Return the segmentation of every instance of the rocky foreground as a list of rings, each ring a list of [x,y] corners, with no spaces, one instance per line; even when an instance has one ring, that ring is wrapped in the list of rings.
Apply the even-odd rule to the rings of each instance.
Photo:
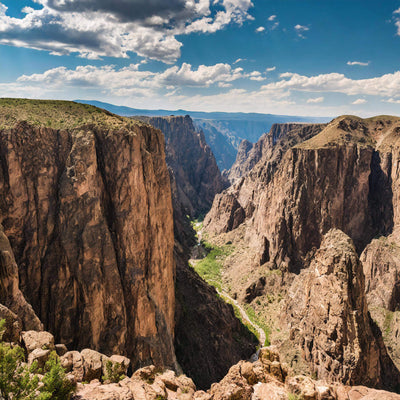
[[[81,351],[68,351],[65,345],[55,344],[53,335],[44,331],[21,331],[19,318],[3,306],[0,306],[0,317],[7,320],[5,338],[14,340],[26,350],[28,366],[37,361],[39,368],[43,368],[51,353],[56,352],[62,365],[67,373],[67,377],[76,387],[73,399],[78,400],[230,400],[289,400],[296,399],[319,400],[372,400],[376,399],[395,400],[400,399],[400,395],[368,388],[363,386],[351,387],[338,384],[328,384],[323,381],[317,381],[307,376],[295,375],[287,365],[281,362],[276,348],[266,347],[259,350],[257,362],[242,361],[231,367],[227,375],[220,382],[214,383],[208,391],[198,390],[192,380],[184,375],[177,375],[174,371],[156,367],[152,365],[137,370],[127,378],[130,367],[130,360],[126,357],[114,355],[110,357],[93,350],[85,349]],[[107,375],[107,370],[111,366],[114,375]]]

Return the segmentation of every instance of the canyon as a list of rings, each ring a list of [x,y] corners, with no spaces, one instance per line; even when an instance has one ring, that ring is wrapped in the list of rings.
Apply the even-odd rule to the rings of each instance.
[[[397,399],[400,385],[400,346],[398,342],[400,299],[399,194],[400,118],[385,116],[366,119],[345,115],[327,123],[277,123],[254,144],[243,140],[232,168],[222,174],[204,134],[189,116],[144,116],[122,117],[92,106],[72,102],[0,99],[0,318],[7,320],[4,340],[17,343],[24,348],[29,362],[45,360],[53,349],[77,388],[75,399],[218,400],[304,399],[315,400]],[[204,259],[216,249],[227,249],[212,260],[221,280],[214,287],[190,261],[194,248]],[[113,384],[102,377],[107,361],[120,364],[124,378]],[[265,335],[257,350],[258,340],[238,311],[238,306]]]

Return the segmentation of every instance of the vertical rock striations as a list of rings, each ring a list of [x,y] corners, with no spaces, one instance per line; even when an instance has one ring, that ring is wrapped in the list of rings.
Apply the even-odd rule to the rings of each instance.
[[[375,235],[390,233],[397,214],[396,201],[391,205],[390,179],[385,169],[390,163],[390,156],[382,155],[383,163],[378,156],[396,143],[394,137],[400,124],[400,120],[393,117],[381,117],[365,120],[355,117],[346,116],[335,119],[318,134],[305,141],[301,140],[310,136],[297,134],[282,147],[264,156],[249,173],[215,199],[213,207],[205,220],[206,230],[214,235],[236,228],[227,223],[241,209],[245,210],[241,221],[248,223],[248,236],[252,237],[254,246],[259,246],[260,260],[269,260],[272,267],[297,272],[303,267],[314,250],[319,247],[323,235],[331,228],[341,229],[352,238],[358,251],[362,251]],[[397,196],[398,189],[393,189],[393,199]],[[271,132],[269,140],[273,141],[274,136]]]
[[[284,123],[286,124],[274,124],[269,132],[261,136],[257,143],[253,144],[245,140],[240,144],[236,160],[234,164],[229,171],[228,176],[229,181],[233,183],[245,175],[261,160],[268,160],[268,163],[277,164],[288,149],[296,144],[306,140],[320,133],[326,125],[322,124]]]
[[[339,230],[333,229],[326,234],[309,267],[296,277],[289,291],[284,317],[291,328],[290,338],[301,347],[305,358],[311,365],[311,370],[321,379],[341,382],[347,385],[355,385],[360,384],[376,387],[394,388],[399,382],[400,375],[388,355],[379,332],[369,316],[365,294],[365,283],[363,268],[351,239]]]
[[[148,126],[112,115],[95,108],[66,102],[20,102],[16,101],[12,108],[1,103],[0,114],[27,115],[27,110],[37,107],[37,114],[27,116],[28,121],[14,124],[1,123],[0,140],[1,165],[0,174],[0,220],[11,243],[19,269],[21,290],[47,329],[56,335],[56,340],[77,349],[88,347],[108,353],[120,353],[130,357],[134,367],[149,363],[174,366],[174,288],[173,227],[170,183],[164,155],[164,139],[160,132]],[[37,127],[45,117],[52,128]]]
[[[33,310],[30,304],[27,302],[19,288],[19,276],[18,267],[15,261],[14,255],[7,237],[4,233],[3,227],[0,224],[0,306],[7,310],[6,307],[12,312],[17,315],[22,324],[22,328],[26,330],[41,330],[43,327],[40,321]],[[0,313],[4,319],[7,314],[5,311]]]
[[[172,116],[170,117],[139,117],[164,133],[166,141],[166,160],[168,167],[172,170],[176,184],[176,197],[185,215],[192,217],[196,217],[203,214],[208,211],[212,204],[215,194],[220,192],[228,185],[222,177],[213,154],[206,142],[202,131],[196,131],[192,119],[188,116]]]
[[[196,132],[191,119],[187,117],[146,118],[145,120],[162,131],[166,138],[166,159],[170,173],[174,214],[176,274],[176,319],[175,344],[177,359],[183,369],[195,382],[198,387],[205,389],[225,375],[231,366],[240,360],[249,358],[255,351],[256,339],[237,319],[232,308],[218,297],[215,289],[207,284],[188,264],[192,247],[196,244],[195,234],[187,217],[199,216],[210,208],[214,196],[224,188],[225,183],[218,168],[211,150],[205,142],[203,134]]]

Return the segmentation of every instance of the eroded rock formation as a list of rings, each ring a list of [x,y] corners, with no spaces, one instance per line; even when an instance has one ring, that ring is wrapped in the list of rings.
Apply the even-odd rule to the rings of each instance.
[[[29,303],[26,300],[19,288],[19,276],[18,267],[15,261],[13,252],[7,237],[4,232],[3,228],[0,224],[0,304],[0,319],[4,318],[9,326],[14,324],[13,319],[18,317],[18,329],[34,329],[39,330],[43,329],[42,324]],[[9,336],[14,337],[19,335],[11,333]]]
[[[235,162],[229,171],[228,176],[229,181],[233,183],[245,175],[262,159],[268,159],[269,163],[277,164],[288,149],[296,144],[306,140],[320,133],[326,125],[324,124],[285,123],[285,124],[273,124],[269,133],[263,134],[257,142],[253,145],[245,139],[239,146],[237,157]]]
[[[205,213],[209,210],[211,206],[216,193],[220,192],[228,185],[222,177],[217,165],[215,158],[210,148],[206,143],[203,132],[195,129],[192,119],[188,116],[173,116],[169,117],[139,117],[164,133],[166,141],[166,161],[168,166],[172,171],[176,185],[176,198],[184,214],[193,218]]]
[[[283,318],[287,321],[291,329],[290,339],[301,347],[305,358],[311,364],[311,371],[321,379],[331,382],[341,382],[347,385],[363,384],[374,387],[395,388],[399,381],[400,375],[387,353],[380,334],[369,315],[365,293],[365,280],[362,266],[351,239],[341,231],[334,229],[326,234],[309,267],[298,275],[290,288]]]
[[[376,234],[389,234],[397,217],[397,203],[398,189],[389,187],[392,179],[385,166],[391,166],[391,156],[382,153],[396,146],[400,119],[392,117],[379,117],[366,120],[348,116],[336,118],[318,134],[303,142],[298,135],[297,144],[281,152],[265,155],[248,174],[216,198],[212,208],[205,220],[206,231],[214,235],[237,227],[228,223],[240,209],[244,210],[248,237],[252,236],[253,245],[259,247],[260,262],[270,261],[272,268],[297,272],[307,264],[307,259],[320,244],[322,236],[331,228],[341,229],[353,239],[360,253]]]
[[[175,265],[173,255],[174,242],[170,182],[165,160],[164,139],[161,132],[143,124],[115,116],[92,107],[59,101],[52,110],[53,102],[17,102],[7,110],[13,120],[36,106],[38,113],[28,117],[28,122],[13,123],[0,129],[0,192],[2,200],[0,204],[0,220],[10,241],[19,270],[20,289],[46,328],[55,334],[56,340],[76,349],[88,347],[107,353],[117,353],[129,356],[135,366],[151,363],[175,367],[174,342],[174,283]],[[59,128],[33,126],[41,117],[51,118],[50,111],[55,114],[54,124]],[[79,121],[96,121],[79,126]]]

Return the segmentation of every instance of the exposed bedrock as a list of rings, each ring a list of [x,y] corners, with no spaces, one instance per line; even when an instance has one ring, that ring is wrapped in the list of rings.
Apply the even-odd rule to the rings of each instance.
[[[88,125],[68,130],[35,127],[25,122],[18,123],[15,127],[0,131],[1,168],[0,173],[0,220],[10,241],[19,270],[20,289],[48,331],[54,334],[58,342],[62,342],[75,349],[89,347],[107,353],[125,354],[131,358],[134,366],[150,363],[175,367],[174,342],[174,288],[173,227],[170,183],[164,155],[164,139],[160,132],[149,127],[107,114],[106,119],[112,120],[112,125]]]

